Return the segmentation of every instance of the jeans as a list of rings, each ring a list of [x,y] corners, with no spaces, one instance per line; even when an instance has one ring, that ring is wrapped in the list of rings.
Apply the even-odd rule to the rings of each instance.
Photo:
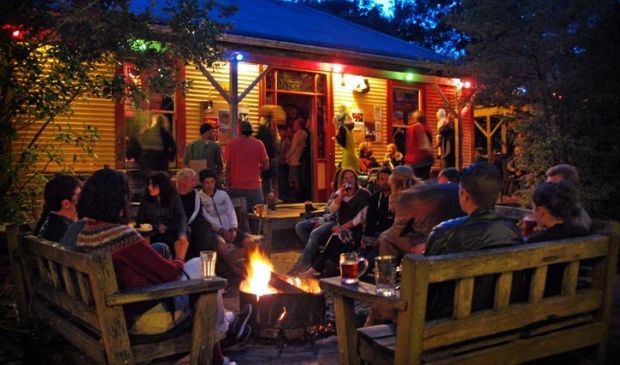
[[[320,245],[326,242],[331,233],[331,228],[336,225],[336,221],[328,221],[315,228],[314,227],[315,218],[311,218],[300,221],[296,224],[295,231],[305,245],[302,255],[300,257],[293,267],[293,271],[301,271],[310,267],[312,263],[312,259],[318,251]]]

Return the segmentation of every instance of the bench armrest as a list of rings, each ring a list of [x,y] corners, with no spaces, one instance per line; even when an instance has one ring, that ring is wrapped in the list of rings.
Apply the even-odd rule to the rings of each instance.
[[[111,306],[122,305],[132,303],[168,298],[183,295],[212,292],[225,288],[227,284],[227,280],[222,278],[217,277],[209,280],[197,279],[171,282],[142,288],[135,288],[119,291],[112,295],[106,296],[106,305]]]
[[[342,284],[340,277],[331,277],[319,280],[321,287],[333,293],[333,294],[356,300],[378,304],[400,310],[406,310],[406,301],[402,300],[397,296],[391,297],[385,297],[376,294],[376,289],[375,285],[363,282],[360,281],[357,285]]]

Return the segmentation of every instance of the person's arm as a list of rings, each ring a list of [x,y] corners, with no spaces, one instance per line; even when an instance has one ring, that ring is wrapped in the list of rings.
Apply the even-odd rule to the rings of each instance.
[[[178,228],[178,237],[187,237],[187,218],[182,203],[180,196],[176,193],[172,201],[171,213],[172,215],[171,219]]]
[[[118,255],[117,260],[121,261],[125,261],[126,265],[133,267],[136,271],[149,278],[149,281],[162,283],[176,280],[182,274],[185,257],[181,257],[182,251],[175,248],[176,257],[174,260],[165,258],[158,253],[146,243],[143,239],[140,243],[131,246],[131,248],[124,250],[123,255]]]
[[[342,202],[343,197],[343,193],[342,189],[339,189],[336,193],[336,195],[329,206],[329,212],[333,214],[334,213],[336,213],[339,209]]]
[[[394,209],[394,222],[392,226],[392,232],[397,236],[401,236],[404,231],[408,228],[411,223],[412,218],[409,210],[406,205],[402,201],[402,195],[399,200],[398,197],[394,199],[393,205]]]
[[[346,127],[345,127],[342,125],[341,125],[338,130],[338,132],[336,138],[337,142],[343,147],[346,147]]]
[[[269,160],[267,159],[259,162],[260,169],[261,171],[265,171],[269,170],[270,166]]]
[[[231,198],[227,195],[226,194],[224,201],[224,203],[226,207],[226,214],[228,215],[228,219],[231,223],[231,228],[235,228],[235,230],[238,226],[238,220]]]
[[[259,141],[260,142],[259,153],[259,166],[261,171],[264,171],[269,170],[270,166],[269,162],[269,158],[266,151],[265,147],[263,143]]]
[[[148,222],[147,211],[147,204],[145,199],[144,196],[141,200],[136,218],[136,222],[137,224],[146,223],[154,223],[152,222]]]
[[[294,135],[289,148],[286,155],[286,161],[289,162],[290,158],[291,158],[296,154],[297,154],[299,150],[303,148],[303,133],[301,133],[301,130],[298,130]]]
[[[219,176],[223,170],[223,160],[222,156],[221,147],[219,144],[215,143],[216,147],[215,148],[216,151],[215,156],[215,164],[214,169],[217,175]]]
[[[202,204],[203,217],[209,222],[211,226],[213,231],[218,232],[222,227],[218,219],[209,213],[209,211],[206,207],[210,204],[216,205],[214,199],[208,196],[202,192],[200,192],[200,196]]]
[[[189,162],[191,159],[191,153],[192,145],[194,144],[191,144],[187,145],[184,155],[184,157],[183,162],[186,167],[188,166]]]

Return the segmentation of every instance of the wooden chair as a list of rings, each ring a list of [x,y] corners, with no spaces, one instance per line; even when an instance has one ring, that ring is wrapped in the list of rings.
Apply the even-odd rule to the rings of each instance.
[[[12,276],[18,295],[17,301],[20,318],[23,322],[42,321],[65,338],[98,364],[125,364],[144,363],[178,354],[191,352],[191,364],[211,364],[215,342],[217,290],[225,288],[227,283],[225,279],[217,278],[207,281],[200,279],[175,282],[128,290],[119,290],[111,256],[110,254],[86,254],[65,248],[58,244],[29,235],[18,238],[17,227],[10,227],[8,237]],[[130,335],[122,305],[146,301],[157,301],[181,295],[198,295],[191,330],[174,329],[163,335],[134,337]]]
[[[402,284],[399,298],[376,297],[374,285],[363,283],[357,286],[342,285],[339,278],[321,279],[322,286],[333,293],[341,364],[358,364],[360,360],[372,364],[516,364],[584,347],[597,346],[598,363],[605,364],[613,295],[613,284],[620,237],[617,224],[611,235],[595,235],[574,239],[533,244],[525,244],[512,248],[481,251],[430,257],[409,254],[403,259]],[[396,325],[381,325],[355,329],[354,300],[362,300],[395,309],[398,314]],[[429,285],[447,281],[454,281],[453,315],[438,320],[426,321]],[[492,308],[472,312],[475,277],[492,275],[495,279]],[[513,273],[532,270],[528,296],[525,301],[513,302],[510,295],[513,290]],[[543,296],[549,265],[564,263],[560,295]],[[581,288],[579,272],[584,262],[592,268],[589,287]]]

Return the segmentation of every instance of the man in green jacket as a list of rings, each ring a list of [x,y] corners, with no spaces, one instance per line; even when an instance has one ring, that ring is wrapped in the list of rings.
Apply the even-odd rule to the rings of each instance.
[[[223,170],[223,162],[220,144],[216,140],[216,131],[212,125],[208,124],[202,124],[200,128],[201,139],[192,142],[186,149],[184,157],[184,164],[198,173],[202,170],[208,168],[216,172],[220,176]]]

